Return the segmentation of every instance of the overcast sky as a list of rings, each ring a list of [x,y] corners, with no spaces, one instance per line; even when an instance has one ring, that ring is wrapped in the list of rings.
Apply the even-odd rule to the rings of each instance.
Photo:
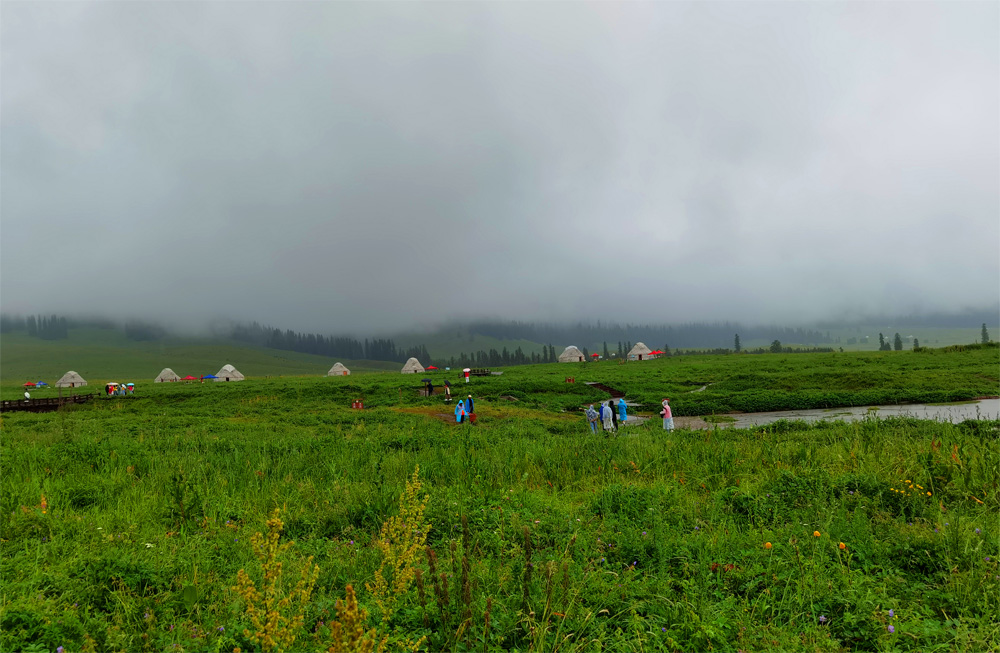
[[[536,320],[800,322],[857,312],[898,313],[996,305],[1000,285],[1000,3],[942,3],[280,3],[276,2],[34,3],[5,1],[0,16],[0,309],[9,312],[82,312],[206,322],[220,316],[318,332],[389,330],[476,316]]]

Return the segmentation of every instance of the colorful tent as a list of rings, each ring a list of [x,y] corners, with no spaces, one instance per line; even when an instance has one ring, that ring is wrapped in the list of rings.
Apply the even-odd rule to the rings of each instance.
[[[192,376],[193,375],[189,375],[187,376],[182,378],[181,380],[189,381],[190,380],[198,380],[198,377]]]

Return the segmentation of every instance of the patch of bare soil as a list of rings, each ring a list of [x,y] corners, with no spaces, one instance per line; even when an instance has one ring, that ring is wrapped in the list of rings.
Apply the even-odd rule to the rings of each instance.
[[[712,425],[700,417],[692,416],[684,416],[682,417],[674,417],[675,428],[692,429],[706,429],[711,428]]]

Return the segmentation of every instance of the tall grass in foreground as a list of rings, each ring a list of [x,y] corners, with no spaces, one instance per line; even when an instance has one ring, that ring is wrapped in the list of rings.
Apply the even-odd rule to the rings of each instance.
[[[954,425],[904,419],[818,425],[782,422],[761,429],[665,433],[655,427],[627,427],[617,439],[591,436],[583,420],[523,409],[516,420],[483,405],[481,424],[461,429],[429,417],[381,409],[361,412],[246,397],[223,403],[142,404],[90,407],[61,414],[4,416],[0,488],[2,603],[0,650],[257,650],[252,624],[234,587],[239,571],[260,568],[250,542],[274,509],[281,508],[287,563],[298,570],[310,558],[320,569],[292,649],[327,650],[333,623],[343,623],[349,596],[357,595],[351,623],[435,650],[966,650],[1000,648],[1000,524],[1000,424],[978,420]],[[432,524],[416,554],[405,548],[413,573],[388,610],[377,588],[392,588],[399,573],[386,551],[383,524],[394,523],[402,536],[399,500],[418,465],[427,502],[420,519]]]

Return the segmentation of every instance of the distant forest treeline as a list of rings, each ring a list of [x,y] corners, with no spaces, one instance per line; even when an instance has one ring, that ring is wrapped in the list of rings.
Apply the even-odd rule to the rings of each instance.
[[[596,343],[641,342],[654,349],[661,348],[668,344],[670,348],[727,349],[733,346],[734,334],[739,333],[743,340],[758,340],[792,342],[805,345],[832,344],[830,334],[812,329],[772,326],[749,326],[732,322],[704,323],[694,323],[675,325],[587,324],[579,323],[571,326],[520,322],[501,322],[479,321],[467,326],[470,333],[502,339],[522,339],[540,343],[553,342],[581,345],[591,345]]]
[[[229,334],[232,339],[241,342],[271,348],[353,360],[365,359],[369,360],[405,362],[409,357],[415,357],[425,365],[430,364],[430,355],[424,345],[417,345],[406,349],[397,348],[393,340],[376,338],[360,340],[352,337],[342,336],[325,336],[320,334],[304,333],[264,326],[255,322],[249,325],[243,324],[234,326]]]

